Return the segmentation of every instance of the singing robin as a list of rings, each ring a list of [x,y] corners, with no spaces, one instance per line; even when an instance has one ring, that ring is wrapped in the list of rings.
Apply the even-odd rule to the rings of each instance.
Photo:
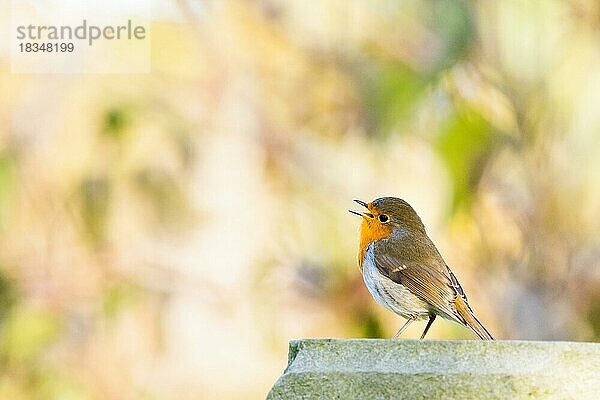
[[[353,200],[368,210],[363,212],[348,210],[352,213],[362,217],[358,261],[366,286],[373,297],[378,303],[407,320],[392,338],[397,338],[414,320],[429,319],[421,338],[423,339],[437,316],[459,323],[471,329],[482,339],[493,340],[492,336],[476,317],[458,280],[446,263],[429,237],[421,220],[413,208],[403,199],[392,197],[382,197],[369,203],[359,200]]]

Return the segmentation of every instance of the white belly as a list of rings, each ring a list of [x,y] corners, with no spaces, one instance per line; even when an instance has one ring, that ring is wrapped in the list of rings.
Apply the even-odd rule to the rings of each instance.
[[[373,252],[373,244],[368,247],[362,266],[362,272],[364,281],[370,293],[377,302],[395,313],[407,319],[412,318],[423,319],[429,317],[430,309],[427,304],[412,293],[402,285],[394,282],[380,273],[376,267]]]

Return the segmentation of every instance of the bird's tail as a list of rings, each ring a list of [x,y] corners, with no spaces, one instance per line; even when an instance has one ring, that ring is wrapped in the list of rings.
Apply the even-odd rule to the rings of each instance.
[[[494,338],[489,332],[479,321],[475,316],[473,312],[467,303],[462,297],[463,296],[458,295],[455,301],[455,305],[457,312],[466,325],[478,335],[480,339],[485,340],[494,340]]]

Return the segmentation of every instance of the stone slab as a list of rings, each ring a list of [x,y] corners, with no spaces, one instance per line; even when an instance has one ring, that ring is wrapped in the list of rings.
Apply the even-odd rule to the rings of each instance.
[[[330,339],[304,339],[290,342],[287,368],[268,394],[267,399],[475,399],[600,399],[600,343],[514,341],[436,340]]]

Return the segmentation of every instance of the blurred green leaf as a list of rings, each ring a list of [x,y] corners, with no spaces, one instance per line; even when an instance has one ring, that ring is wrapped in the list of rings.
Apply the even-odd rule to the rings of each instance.
[[[5,151],[6,152],[0,152],[0,228],[5,228],[6,222],[6,218],[10,209],[13,197],[16,180],[16,161],[13,154]]]
[[[597,290],[591,301],[590,307],[587,312],[586,318],[591,328],[593,337],[589,339],[596,342],[600,340],[600,295]]]
[[[82,385],[69,378],[54,372],[48,372],[37,378],[39,382],[36,382],[36,397],[45,400],[86,400],[92,398]]]
[[[49,313],[40,309],[24,307],[13,308],[5,320],[0,339],[0,353],[5,360],[10,363],[28,363],[38,359],[40,353],[45,347],[51,343],[58,333],[58,321]]]
[[[99,244],[103,242],[105,238],[105,232],[111,193],[110,183],[106,177],[87,177],[80,183],[79,190],[80,208],[85,227],[87,233],[94,243]]]
[[[361,333],[361,337],[368,338],[385,338],[385,333],[381,324],[381,323],[375,314],[371,312],[366,312],[360,315],[359,320],[362,332]]]
[[[104,315],[109,318],[115,318],[123,308],[132,301],[135,294],[135,288],[123,282],[124,283],[118,283],[107,288],[104,294],[103,309]]]
[[[17,289],[12,279],[8,276],[6,274],[0,266],[0,324],[8,314],[10,310],[16,302],[17,298]]]
[[[473,16],[471,14],[466,1],[456,0],[437,0],[431,2],[429,26],[443,44],[443,47],[439,51],[438,57],[433,66],[431,73],[435,75],[453,65],[467,54],[469,48],[474,36]]]
[[[441,72],[449,68],[466,56],[474,38],[474,29],[470,12],[466,2],[454,0],[427,1],[428,5],[423,7],[424,13],[422,23],[436,40],[430,39],[431,43],[420,43],[425,47],[415,52],[414,61],[400,60],[386,50],[375,49],[374,60],[368,67],[358,71],[358,81],[362,83],[369,132],[385,136],[410,116],[426,89],[437,80]],[[421,56],[419,52],[427,54]]]
[[[452,176],[454,191],[453,210],[462,205],[468,205],[471,201],[473,192],[478,183],[485,166],[485,162],[493,150],[495,137],[491,125],[478,113],[469,109],[461,109],[450,116],[437,142],[437,148],[447,165]]]
[[[363,76],[363,85],[366,113],[370,132],[385,136],[400,122],[408,117],[414,106],[421,97],[428,83],[428,79],[412,70],[407,66],[397,63],[374,66],[375,70]]]
[[[104,128],[102,132],[106,135],[115,139],[118,139],[122,137],[124,133],[126,128],[130,122],[130,115],[131,113],[126,106],[114,106],[107,110],[104,115]]]
[[[149,167],[140,171],[135,175],[134,180],[135,184],[138,189],[150,203],[158,219],[159,223],[166,226],[175,222],[180,223],[184,222],[190,215],[191,211],[183,190],[179,185],[173,175],[163,169]]]

